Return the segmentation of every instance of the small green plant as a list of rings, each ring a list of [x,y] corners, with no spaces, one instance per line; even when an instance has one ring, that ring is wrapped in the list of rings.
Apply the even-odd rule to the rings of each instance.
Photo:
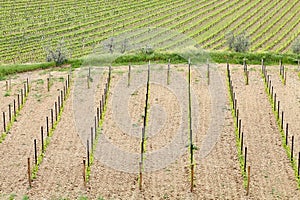
[[[134,91],[131,95],[132,96],[138,95],[138,91]]]
[[[11,95],[10,92],[11,91],[6,91],[6,94],[5,92],[4,97],[7,97]]]
[[[37,84],[42,84],[40,85],[44,84],[44,80],[42,79],[38,79],[37,82]]]
[[[77,199],[80,200],[88,200],[88,197],[84,196],[81,196]]]
[[[42,98],[42,95],[38,93],[36,94],[34,94],[34,96],[38,102],[40,102]]]
[[[163,199],[169,199],[169,198],[168,194],[164,194],[163,197]]]
[[[29,200],[29,197],[26,195],[24,195],[22,199],[23,200]]]
[[[16,194],[12,194],[9,196],[9,200],[14,200],[16,198]]]

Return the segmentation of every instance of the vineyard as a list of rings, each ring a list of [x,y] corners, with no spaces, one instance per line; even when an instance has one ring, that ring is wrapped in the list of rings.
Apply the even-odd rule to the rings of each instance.
[[[18,74],[1,82],[1,107],[3,116],[0,124],[3,129],[0,146],[1,155],[0,174],[0,198],[61,199],[131,199],[238,199],[242,198],[259,199],[297,199],[299,195],[300,180],[299,176],[300,168],[299,124],[297,123],[299,104],[297,93],[300,83],[297,67],[291,66],[264,66],[248,66],[245,60],[243,65],[209,64],[195,65],[192,61],[184,65],[148,63],[140,66],[98,67],[85,67],[73,70],[69,67]]]
[[[252,1],[248,0],[236,1],[225,0],[221,1],[194,1],[172,0],[160,1],[156,0],[150,1],[128,1],[124,2],[118,1],[97,1],[93,0],[79,1],[25,1],[11,0],[9,1],[1,1],[0,6],[0,63],[28,63],[45,61],[46,55],[45,49],[55,44],[59,41],[64,40],[68,50],[68,58],[78,58],[90,54],[97,45],[102,41],[128,31],[144,27],[146,33],[149,28],[162,28],[176,31],[193,39],[204,49],[213,50],[227,50],[225,34],[230,31],[237,34],[244,31],[249,34],[251,41],[251,51],[289,52],[291,44],[299,35],[300,5],[299,1],[290,0],[284,1],[258,0]],[[177,46],[185,42],[186,38],[180,38],[175,34],[170,34],[166,41],[173,41],[156,51],[167,50],[171,51]],[[155,41],[157,46],[164,41]],[[140,37],[141,40],[147,40],[147,38]]]

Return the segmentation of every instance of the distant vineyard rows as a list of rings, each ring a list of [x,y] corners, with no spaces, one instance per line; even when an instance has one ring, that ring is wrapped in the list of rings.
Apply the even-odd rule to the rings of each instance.
[[[289,0],[285,1],[257,0],[237,0],[231,1],[227,0],[217,1],[168,0],[162,1],[157,0],[147,1],[119,1],[89,0],[81,1],[69,0],[55,1],[51,0],[37,1],[8,0],[0,2],[0,63],[17,63],[45,61],[45,48],[54,44],[63,38],[69,51],[70,57],[75,58],[89,54],[96,45],[106,39],[133,29],[153,27],[165,28],[183,33],[192,38],[205,49],[214,50],[227,50],[225,35],[228,31],[232,31],[237,34],[245,31],[249,34],[251,41],[251,51],[269,51],[279,53],[289,52],[291,44],[300,33],[300,1]],[[184,43],[186,38],[178,39],[176,33],[165,40],[174,41],[166,46],[170,49],[180,43]],[[148,40],[140,36],[141,41]],[[158,40],[157,45],[165,41]]]

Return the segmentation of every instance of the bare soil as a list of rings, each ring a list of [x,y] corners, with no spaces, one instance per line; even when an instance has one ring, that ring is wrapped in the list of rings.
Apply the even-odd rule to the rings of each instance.
[[[242,66],[235,66],[231,68],[232,79],[237,101],[237,107],[239,110],[239,117],[242,121],[242,131],[244,134],[244,147],[248,147],[247,161],[247,165],[251,166],[251,174],[250,199],[297,199],[299,196],[296,180],[290,163],[282,144],[281,136],[278,129],[275,118],[264,87],[264,83],[260,73],[260,66],[253,66],[249,67],[249,85],[245,85],[245,81]]]
[[[241,65],[231,67],[234,88],[243,128],[245,145],[248,149],[248,163],[251,167],[250,195],[246,197],[241,171],[238,160],[234,126],[226,83],[225,65],[219,65],[211,68],[210,81],[208,86],[205,66],[201,68],[192,68],[192,118],[195,172],[194,183],[194,191],[190,193],[190,164],[188,120],[187,65],[172,65],[170,85],[166,85],[167,70],[165,65],[157,65],[151,69],[148,124],[146,132],[146,151],[144,159],[142,191],[139,191],[139,171],[141,132],[144,112],[147,70],[146,66],[132,66],[132,83],[127,87],[128,66],[114,68],[107,106],[100,139],[94,154],[95,158],[92,166],[90,179],[85,189],[83,182],[83,160],[86,155],[86,141],[90,131],[82,132],[74,118],[76,106],[73,99],[78,97],[73,84],[70,96],[65,105],[61,120],[56,129],[38,171],[37,177],[32,183],[32,188],[28,188],[27,173],[27,156],[33,161],[33,139],[37,138],[40,151],[40,127],[45,125],[45,121],[63,84],[60,77],[66,77],[67,72],[51,72],[55,80],[50,92],[47,92],[46,81],[48,74],[40,71],[21,74],[15,81],[17,91],[19,81],[22,82],[26,76],[30,76],[31,91],[25,105],[5,141],[0,146],[1,157],[0,162],[0,198],[6,199],[12,194],[17,194],[17,200],[27,195],[32,199],[60,199],[64,198],[75,199],[80,197],[112,199],[278,199],[296,199],[300,196],[294,174],[282,144],[281,138],[272,109],[266,94],[259,66],[250,66],[249,86],[245,84]],[[275,70],[270,73],[286,114],[286,119],[291,125],[291,134],[295,134],[295,141],[299,141],[297,117],[299,81],[296,73],[292,69],[288,71],[287,85],[283,86],[278,77]],[[87,91],[86,84],[82,87],[93,99],[94,103],[88,110],[94,115],[104,89],[107,76],[106,68],[99,77],[93,74],[92,90]],[[82,113],[81,118],[89,118],[91,113]],[[8,98],[1,96],[1,102],[8,102]],[[93,125],[93,117],[89,122],[88,126]],[[299,145],[295,145],[296,151],[300,150]],[[2,91],[5,83],[1,82]]]

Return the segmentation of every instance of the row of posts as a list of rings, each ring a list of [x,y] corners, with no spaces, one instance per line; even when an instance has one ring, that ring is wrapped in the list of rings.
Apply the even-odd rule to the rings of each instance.
[[[242,121],[243,120],[239,119],[239,108],[238,110],[236,95],[233,89],[230,67],[228,63],[227,64],[227,75],[229,86],[230,98],[232,103],[232,107],[234,114],[235,120],[235,127],[237,131],[238,129],[238,140],[240,144],[240,149],[241,153],[244,157],[244,166],[243,171],[246,172],[247,166],[247,147],[244,147],[244,133],[240,130],[242,130]],[[247,186],[247,190],[246,195],[250,194],[249,193],[250,179],[250,166],[248,166]],[[248,72],[246,64],[244,62],[244,72]],[[243,154],[244,151],[244,156]]]
[[[289,125],[287,122],[284,130],[284,112],[280,107],[280,102],[277,95],[274,91],[270,77],[271,76],[267,74],[266,66],[262,65],[262,72],[265,83],[266,83],[267,91],[271,99],[272,104],[274,110],[276,114],[276,117],[280,124],[280,132],[281,130],[284,134],[285,138],[285,144],[288,148],[289,142],[288,144],[289,132]],[[293,162],[295,162],[294,153],[294,145],[295,141],[294,140],[294,136],[293,134],[291,138],[290,155],[290,160]],[[297,174],[297,178],[300,179],[300,151],[298,154],[298,161]],[[284,66],[282,69],[282,64],[281,62],[280,69],[280,74],[279,74],[281,77],[284,71]]]
[[[109,93],[109,89],[111,84],[111,77],[112,69],[113,68],[109,67],[109,71],[105,86],[103,93],[99,102],[99,106],[97,106],[96,110],[96,114],[93,119],[94,123],[94,124],[91,128],[90,137],[90,141],[88,138],[87,141],[87,147],[86,156],[83,160],[83,178],[85,188],[88,180],[88,179],[86,174],[88,169],[91,165],[91,154],[95,149],[95,143],[98,137],[97,134],[97,130],[98,130],[100,126],[100,122],[103,121],[104,117],[105,107],[106,107]],[[90,68],[89,71],[88,79],[91,79],[90,72]],[[88,88],[90,88],[89,86],[88,84]]]
[[[26,101],[26,97],[28,96],[29,90],[29,80],[27,77],[26,83],[23,84],[24,88],[21,89],[19,94],[17,96],[17,100],[15,99],[14,98],[13,103],[8,105],[8,120],[5,112],[2,113],[3,119],[3,129],[4,133],[7,133],[10,126],[8,125],[11,124],[12,124],[14,120],[17,116],[17,114],[21,109],[23,105]]]
[[[50,117],[46,115],[46,125],[44,129],[44,125],[40,127],[41,141],[41,151],[40,156],[42,156],[43,158],[46,149],[45,149],[47,145],[45,144],[46,138],[50,138],[52,136],[52,132],[55,128],[55,123],[58,123],[59,119],[59,116],[62,111],[62,109],[67,98],[68,93],[70,85],[70,74],[68,74],[67,81],[66,79],[62,90],[60,90],[59,94],[57,97],[57,101],[55,101],[54,106],[54,107],[50,109]],[[34,139],[34,164],[35,166],[39,165],[38,160],[38,154],[37,139]],[[28,177],[29,185],[31,188],[31,173],[30,162],[30,158],[28,158]]]

